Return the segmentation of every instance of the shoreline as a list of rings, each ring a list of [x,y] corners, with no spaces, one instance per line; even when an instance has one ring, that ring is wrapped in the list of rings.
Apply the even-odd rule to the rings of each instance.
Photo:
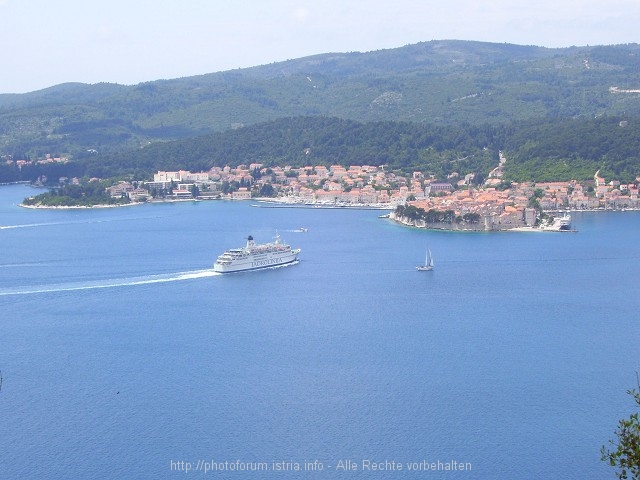
[[[22,184],[30,185],[32,183],[29,181],[17,181],[15,182],[8,182],[0,183],[0,186],[21,185]]]
[[[419,226],[392,219],[386,217],[392,222],[401,226],[423,230],[463,233],[496,233],[505,232],[528,233],[577,233],[578,231],[573,229],[571,230],[562,230],[546,229],[538,227],[531,227],[525,226],[508,228],[492,229],[492,230],[468,228],[451,228],[441,227]]]
[[[60,210],[71,209],[93,209],[116,208],[150,204],[173,203],[183,203],[209,201],[230,201],[234,202],[251,200],[261,202],[269,202],[262,197],[250,199],[244,199],[203,197],[186,199],[182,198],[170,199],[155,199],[143,202],[132,202],[124,204],[99,204],[87,206],[71,205],[67,206],[63,205],[56,206],[40,205],[26,205],[22,203],[17,204],[19,207],[31,209],[56,209]],[[262,206],[264,208],[285,208],[289,205],[283,204],[284,205]]]
[[[491,228],[481,227],[477,224],[473,226],[458,224],[439,223],[435,224],[428,224],[422,220],[418,225],[415,221],[408,220],[404,217],[398,218],[392,213],[391,215],[382,217],[400,226],[424,230],[452,232],[472,232],[482,233],[505,232],[532,232],[570,233],[577,233],[576,229],[564,230],[547,226],[531,226],[523,225],[500,228]]]
[[[17,205],[22,208],[33,209],[40,209],[63,210],[73,210],[77,209],[81,210],[88,209],[93,209],[116,208],[141,205],[147,202],[132,202],[132,203],[116,205],[104,204],[95,205],[89,206],[58,206],[36,205],[26,205],[22,203]]]
[[[338,205],[338,206],[318,204],[312,204],[294,205],[290,204],[274,205],[276,204],[269,205],[265,205],[253,204],[250,206],[257,208],[270,208],[274,209],[281,208],[306,209],[315,209],[338,210],[355,209],[360,210],[364,210],[387,211],[392,209],[384,207],[379,207],[363,205]]]
[[[395,206],[390,204],[344,203],[329,203],[294,201],[284,201],[278,198],[268,197],[240,198],[218,197],[206,197],[188,198],[154,199],[143,202],[132,202],[124,204],[100,204],[84,206],[80,205],[59,205],[53,206],[39,204],[33,205],[18,203],[18,207],[34,209],[68,210],[98,209],[127,207],[131,206],[158,203],[170,203],[193,202],[217,200],[238,201],[253,201],[252,207],[261,208],[290,208],[313,209],[329,209],[333,210],[346,209],[385,211],[390,212],[382,217],[387,217],[395,211]],[[458,231],[553,231],[533,227],[521,226],[517,227],[482,230],[474,228],[460,228],[430,227],[410,225],[403,222],[391,219],[396,223],[407,226],[424,229]],[[551,210],[543,212],[549,214],[575,213],[584,212],[633,212],[640,211],[640,208],[626,207],[622,208],[561,209]],[[0,186],[18,185],[23,184],[28,186],[29,182],[0,183]]]
[[[143,202],[132,202],[124,204],[99,204],[88,206],[59,206],[37,205],[26,205],[22,203],[18,204],[19,207],[33,209],[56,209],[60,210],[73,209],[93,209],[116,208],[135,206],[158,203],[168,203],[189,202],[206,201],[214,199],[172,199],[166,200],[154,200]]]
[[[259,204],[252,204],[251,207],[262,208],[290,208],[313,209],[350,209],[373,210],[385,210],[392,211],[395,207],[389,204],[385,204],[377,203],[373,204],[363,203],[338,203],[304,202],[300,201],[294,202],[280,200],[269,197],[258,197],[250,199]]]

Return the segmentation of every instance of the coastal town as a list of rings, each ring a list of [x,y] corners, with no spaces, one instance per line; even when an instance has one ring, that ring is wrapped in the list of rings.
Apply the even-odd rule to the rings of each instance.
[[[266,167],[260,163],[235,167],[214,167],[207,172],[171,171],[158,171],[152,181],[136,183],[121,182],[108,188],[107,192],[114,198],[127,197],[133,202],[160,200],[226,199],[233,200],[262,200],[285,206],[343,207],[396,210],[398,206],[411,206],[424,211],[452,212],[452,218],[474,220],[458,228],[487,230],[502,230],[537,226],[540,221],[540,214],[572,210],[619,210],[640,208],[637,183],[625,184],[615,180],[606,181],[595,172],[593,180],[578,182],[511,183],[503,181],[501,169],[496,169],[482,185],[474,185],[474,174],[461,176],[453,172],[444,182],[416,170],[411,176],[401,176],[382,167],[363,165],[342,166]],[[429,227],[424,221],[412,221],[398,217],[391,213],[391,219],[418,227]]]
[[[444,179],[419,171],[404,175],[381,166],[361,165],[343,166],[339,165],[294,167],[268,166],[258,163],[237,166],[213,167],[209,171],[193,172],[184,170],[158,171],[149,181],[119,181],[105,188],[105,193],[112,203],[90,207],[128,205],[151,202],[209,200],[253,200],[263,206],[331,208],[364,208],[386,210],[391,220],[413,227],[461,230],[505,230],[549,227],[558,212],[586,210],[640,210],[638,191],[640,176],[630,183],[604,179],[597,171],[588,181],[531,182],[517,183],[503,180],[506,157],[500,152],[498,164],[482,182],[477,182],[473,173],[462,175],[454,171]],[[59,185],[82,185],[83,181],[77,178],[59,178]],[[67,162],[67,158],[56,158],[49,155],[41,162]],[[25,202],[22,206],[39,207],[48,206]],[[88,183],[101,180],[93,177]],[[439,212],[440,216],[428,213]]]

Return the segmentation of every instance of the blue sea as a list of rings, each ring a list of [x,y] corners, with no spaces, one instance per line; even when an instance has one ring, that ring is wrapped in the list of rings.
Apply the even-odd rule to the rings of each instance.
[[[418,230],[395,225],[372,210],[257,208],[250,202],[217,201],[153,204],[113,209],[35,210],[17,207],[22,198],[38,193],[26,185],[0,186],[0,479],[319,478],[614,479],[614,470],[600,461],[600,447],[613,439],[618,420],[634,412],[634,400],[625,392],[635,386],[640,363],[640,296],[638,290],[640,212],[573,213],[574,233],[458,233]],[[297,265],[248,273],[217,275],[211,269],[217,255],[229,248],[243,246],[249,233],[259,242],[270,241],[276,233],[302,252]],[[429,247],[437,265],[433,272],[416,272]]]

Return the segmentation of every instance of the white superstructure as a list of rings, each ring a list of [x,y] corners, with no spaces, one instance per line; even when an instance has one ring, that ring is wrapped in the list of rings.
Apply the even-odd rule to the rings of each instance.
[[[571,217],[567,212],[563,216],[554,218],[554,219],[551,225],[544,225],[541,230],[554,231],[571,231]]]
[[[297,256],[301,250],[299,249],[293,249],[287,244],[281,241],[278,234],[272,243],[260,244],[256,244],[252,236],[248,236],[246,246],[242,248],[232,249],[226,251],[218,257],[214,265],[214,272],[225,273],[244,271],[277,266],[288,264],[297,260]]]

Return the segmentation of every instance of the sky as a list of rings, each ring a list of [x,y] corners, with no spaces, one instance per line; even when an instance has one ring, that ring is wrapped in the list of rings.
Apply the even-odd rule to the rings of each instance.
[[[129,85],[161,79],[169,79],[249,67],[329,52],[362,52],[399,47],[424,41],[452,39],[558,47],[640,43],[640,0],[313,0],[0,0],[0,93],[25,93],[68,82],[96,83],[107,82]]]

